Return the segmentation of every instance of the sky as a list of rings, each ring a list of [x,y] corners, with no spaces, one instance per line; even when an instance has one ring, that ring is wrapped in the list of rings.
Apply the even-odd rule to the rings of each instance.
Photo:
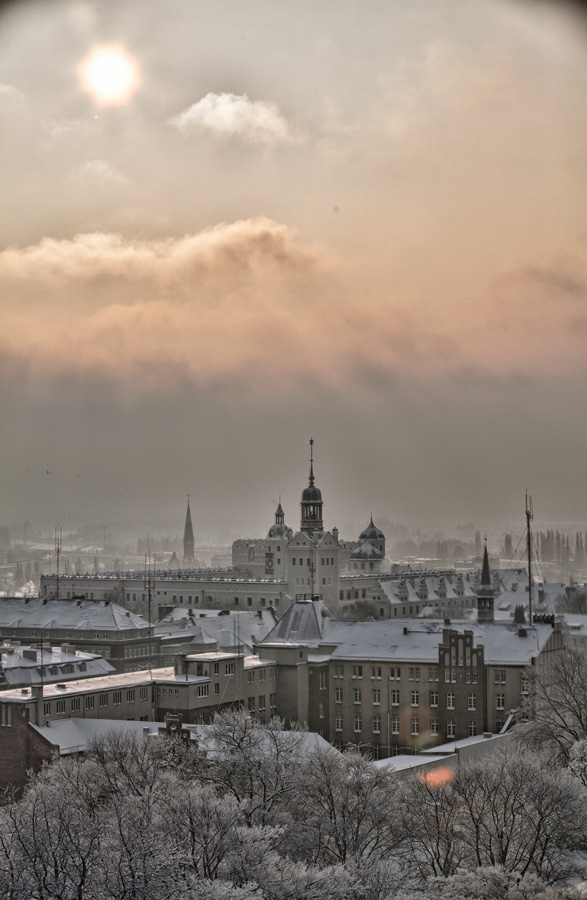
[[[288,524],[296,525],[308,468],[308,439],[314,437],[316,481],[323,493],[327,528],[379,516],[414,526],[474,522],[481,528],[523,519],[525,489],[531,492],[538,521],[587,522],[587,419],[585,412],[587,313],[587,20],[578,5],[508,0],[190,0],[25,0],[0,5],[0,520],[64,525],[113,521],[182,521],[189,492],[197,537],[263,532],[281,496]],[[92,75],[92,54],[105,49],[123,61],[110,86]]]

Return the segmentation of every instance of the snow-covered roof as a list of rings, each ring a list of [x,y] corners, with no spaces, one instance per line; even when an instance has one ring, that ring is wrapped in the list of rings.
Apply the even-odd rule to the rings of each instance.
[[[60,647],[38,648],[5,644],[0,647],[1,658],[0,675],[0,687],[13,687],[75,679],[83,675],[84,678],[106,675],[114,671],[114,667],[100,655]]]
[[[311,603],[295,603],[261,644],[305,644],[319,652],[328,645],[336,646],[330,655],[333,660],[414,661],[435,663],[438,659],[438,648],[443,638],[443,631],[447,628],[461,632],[472,631],[474,644],[485,646],[485,663],[525,665],[542,650],[552,633],[551,625],[541,624],[525,628],[526,636],[521,636],[517,627],[510,622],[478,623],[471,621],[452,622],[446,626],[443,620],[393,620],[360,622],[335,619],[326,606],[319,601]]]
[[[0,628],[55,629],[68,629],[74,631],[85,631],[92,630],[116,632],[130,630],[144,630],[150,627],[143,617],[131,612],[116,604],[106,600],[49,600],[42,598],[12,598],[0,598]]]
[[[165,722],[141,722],[121,720],[82,718],[71,718],[51,722],[45,726],[33,725],[29,726],[58,749],[61,756],[84,751],[92,739],[103,737],[111,733],[132,733],[149,738],[158,734],[165,729]],[[317,751],[326,751],[330,753],[338,753],[333,746],[318,734],[311,732],[297,732],[285,731],[280,733],[285,741],[291,741],[293,737],[301,752],[308,755]],[[200,747],[204,752],[214,753],[217,747],[212,736],[213,725],[186,724],[182,727],[189,732],[191,740],[197,740]]]

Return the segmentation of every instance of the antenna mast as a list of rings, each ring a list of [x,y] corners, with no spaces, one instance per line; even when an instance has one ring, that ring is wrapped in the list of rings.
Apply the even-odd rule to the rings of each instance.
[[[154,584],[154,570],[156,558],[156,553],[153,559],[153,563],[151,565],[151,554],[149,547],[148,554],[145,554],[145,573],[144,584],[147,594],[147,611],[149,627],[149,671],[151,671],[152,665],[152,655],[153,651],[152,640],[153,636],[152,621],[152,596]]]
[[[528,591],[529,625],[533,625],[533,591],[532,568],[532,550],[531,523],[533,516],[533,505],[531,496],[526,491],[526,510],[525,510],[527,525],[527,547],[528,569]]]
[[[56,525],[55,528],[54,538],[56,557],[56,599],[59,599],[60,579],[60,558],[62,542],[62,529],[60,525]]]

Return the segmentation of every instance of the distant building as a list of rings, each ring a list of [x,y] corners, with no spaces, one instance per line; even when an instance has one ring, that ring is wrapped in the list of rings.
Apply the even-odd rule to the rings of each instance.
[[[5,641],[0,647],[0,690],[5,687],[17,688],[37,684],[67,681],[75,679],[102,676],[113,673],[116,669],[101,656],[77,650],[71,645],[52,646],[48,644],[41,644],[37,647],[22,645],[15,641]]]
[[[74,599],[70,600],[50,600],[39,598],[0,598],[0,639],[45,644],[56,644],[67,643],[75,649],[104,657],[118,672],[133,671],[161,664],[160,638],[143,618],[107,600]]]
[[[286,524],[281,501],[265,538],[239,539],[232,545],[232,566],[228,569],[194,569],[194,539],[190,504],[188,499],[184,532],[183,568],[179,569],[177,557],[167,571],[156,571],[151,597],[154,619],[162,618],[174,607],[260,610],[273,609],[281,616],[294,601],[318,596],[336,610],[343,593],[349,593],[350,587],[341,590],[341,578],[351,579],[353,599],[367,599],[367,590],[375,589],[375,600],[381,592],[376,577],[392,569],[385,556],[385,537],[372,519],[356,541],[341,540],[337,529],[325,530],[322,493],[315,483],[313,464],[313,441],[311,441],[309,484],[302,490],[300,526],[296,532]],[[41,596],[55,599],[57,592],[66,599],[80,594],[90,599],[110,600],[149,618],[149,595],[143,571],[68,576],[42,575],[41,580]]]

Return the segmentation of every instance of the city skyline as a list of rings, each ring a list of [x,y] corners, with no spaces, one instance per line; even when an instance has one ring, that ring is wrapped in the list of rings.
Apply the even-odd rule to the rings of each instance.
[[[69,522],[174,520],[190,492],[195,521],[270,520],[280,494],[291,525],[307,475],[307,439],[314,435],[316,475],[329,525],[380,517],[407,524],[473,522],[480,528],[523,519],[524,493],[531,491],[540,521],[585,523],[587,427],[583,413],[587,279],[587,214],[583,204],[587,129],[581,110],[587,85],[586,22],[576,6],[508,0],[431,2],[322,3],[202,2],[140,3],[126,0],[106,9],[81,0],[29,1],[0,8],[5,43],[0,61],[0,124],[4,135],[0,240],[2,462],[0,472],[1,521]],[[135,67],[122,93],[93,89],[87,67],[95,48],[120,48]]]

